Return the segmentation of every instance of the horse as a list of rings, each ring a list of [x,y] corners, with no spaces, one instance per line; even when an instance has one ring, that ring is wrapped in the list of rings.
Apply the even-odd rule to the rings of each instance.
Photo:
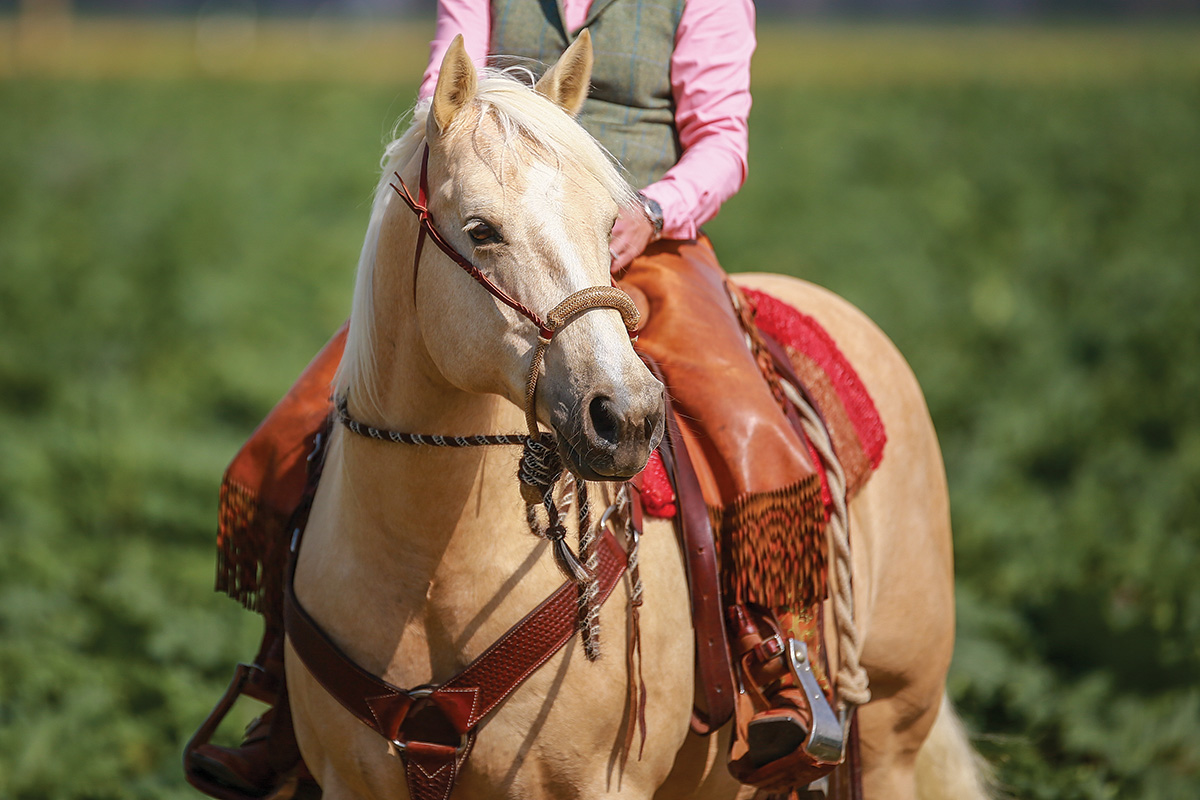
[[[585,33],[532,88],[506,74],[476,70],[458,39],[447,52],[433,97],[414,108],[411,127],[387,147],[358,267],[346,350],[333,386],[348,415],[376,426],[452,437],[520,430],[529,423],[553,431],[563,463],[588,484],[596,508],[614,502],[621,482],[640,471],[662,435],[663,388],[635,353],[623,314],[609,301],[588,307],[548,337],[517,308],[546,309],[585,289],[610,286],[608,238],[619,208],[634,197],[610,159],[574,120],[585,99],[593,56]],[[472,660],[563,583],[547,540],[532,536],[518,480],[518,447],[402,447],[334,427],[294,571],[294,596],[343,651],[366,671],[402,686],[443,680]],[[876,402],[889,434],[889,455],[853,504],[853,592],[873,699],[858,710],[863,788],[867,798],[983,797],[973,754],[944,692],[953,639],[953,577],[947,491],[936,435],[914,375],[885,335],[849,303],[811,284],[781,276],[748,275],[737,278],[817,317],[852,361]],[[696,689],[686,570],[670,521],[647,518],[639,550],[645,601],[639,615],[646,735],[640,753],[628,743],[631,581],[622,580],[599,612],[599,659],[570,643],[533,672],[483,724],[457,779],[455,796],[486,798],[731,798],[746,793],[719,764],[730,733],[701,738],[688,731]],[[310,674],[289,637],[284,656],[293,722],[303,758],[328,800],[407,797],[404,763],[390,743],[356,719]],[[423,246],[422,218],[403,203],[396,181],[406,189],[422,184],[425,206],[448,248]],[[460,252],[513,301],[500,302],[446,254]],[[532,389],[530,362],[541,353],[542,375]]]

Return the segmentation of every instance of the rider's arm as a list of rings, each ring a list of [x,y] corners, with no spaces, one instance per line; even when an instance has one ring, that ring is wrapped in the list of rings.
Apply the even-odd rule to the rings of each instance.
[[[748,144],[747,123],[751,105],[750,84],[750,60],[755,48],[755,12],[752,0],[688,0],[682,13],[671,62],[671,78],[676,106],[676,125],[684,152],[681,160],[658,181],[642,191],[662,205],[664,220],[663,237],[682,239],[696,238],[699,227],[713,218],[722,204],[738,191],[746,178]]]
[[[755,47],[755,12],[752,0],[688,0],[682,13],[671,61],[671,78],[676,106],[676,125],[684,152],[681,160],[658,181],[643,190],[663,208],[664,224],[663,235],[670,238],[694,239],[701,225],[714,218],[722,203],[737,193],[745,179],[748,147],[747,124],[750,107],[750,60]],[[462,32],[467,51],[478,66],[485,64],[490,40],[490,3],[486,0],[439,0],[436,30],[420,94],[423,98],[432,94],[441,60],[455,34]],[[568,18],[576,10],[568,8]]]

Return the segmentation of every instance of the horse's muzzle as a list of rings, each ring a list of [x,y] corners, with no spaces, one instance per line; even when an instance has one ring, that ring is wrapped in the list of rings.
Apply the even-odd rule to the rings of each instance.
[[[574,474],[586,480],[607,481],[627,480],[643,470],[650,455],[662,439],[664,428],[664,407],[661,383],[652,379],[653,383],[637,392],[623,386],[610,392],[596,391],[587,396],[560,419],[554,421],[560,453],[564,463]],[[564,410],[570,406],[556,404],[557,409]]]

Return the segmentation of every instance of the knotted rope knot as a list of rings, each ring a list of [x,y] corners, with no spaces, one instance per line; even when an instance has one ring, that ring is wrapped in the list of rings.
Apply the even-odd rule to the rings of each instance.
[[[554,488],[562,479],[565,471],[552,435],[543,433],[526,441],[519,463],[518,472],[522,495],[527,505],[527,520],[533,534],[551,541],[556,564],[568,578],[583,586],[593,578],[566,542],[567,529],[554,497]]]
[[[556,446],[555,438],[550,434],[541,433],[537,436],[526,439],[518,467],[518,477],[522,486],[522,494],[528,506],[544,502],[553,487],[561,478],[564,468]]]

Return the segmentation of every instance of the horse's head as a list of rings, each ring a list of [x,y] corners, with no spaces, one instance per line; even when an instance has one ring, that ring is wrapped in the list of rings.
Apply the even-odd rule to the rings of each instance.
[[[458,38],[449,48],[423,122],[428,164],[422,168],[426,148],[415,148],[401,174],[415,193],[423,168],[427,175],[427,206],[434,225],[449,245],[507,295],[542,319],[562,300],[588,287],[610,287],[609,237],[620,206],[631,202],[632,193],[601,148],[573,119],[586,98],[592,62],[590,39],[585,31],[533,89],[506,75],[477,72]],[[621,313],[607,306],[574,315],[556,332],[547,348],[534,406],[537,420],[555,431],[564,463],[586,479],[626,479],[641,470],[663,431],[663,388],[634,353]],[[427,240],[414,277],[408,283],[421,343],[439,377],[465,392],[500,394],[523,408],[538,329],[529,319],[493,297],[461,267]]]

